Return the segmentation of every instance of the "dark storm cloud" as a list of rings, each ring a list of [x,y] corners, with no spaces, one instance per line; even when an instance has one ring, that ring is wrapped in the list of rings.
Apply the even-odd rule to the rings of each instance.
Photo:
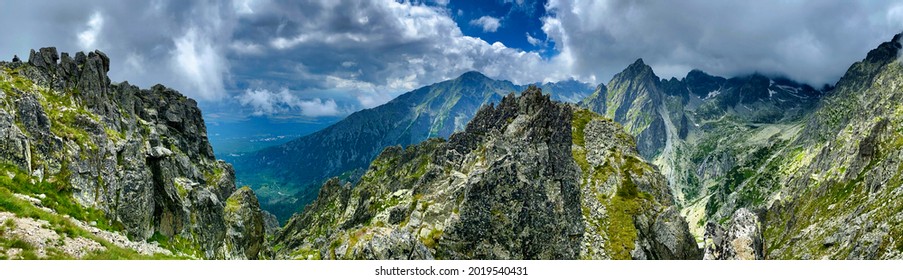
[[[723,75],[734,75],[758,72],[787,75],[791,78],[814,84],[833,83],[854,62],[864,57],[867,51],[903,30],[903,5],[897,1],[842,1],[824,0],[802,1],[691,1],[550,1],[547,8],[554,11],[555,16],[546,19],[544,28],[571,63],[571,73],[584,76],[595,76],[601,83],[637,58],[644,58],[660,76],[668,77],[672,76],[683,77],[692,67]]]
[[[204,100],[215,100],[225,96],[223,78],[228,72],[229,65],[221,49],[229,42],[236,15],[231,5],[213,5],[220,2],[208,1],[7,1],[2,4],[0,22],[3,26],[14,27],[13,40],[0,40],[0,55],[7,57],[17,54],[26,59],[29,49],[55,45],[61,52],[91,51],[98,48],[113,58],[111,76],[115,80],[126,80],[142,86],[164,83],[182,90],[187,95]]]

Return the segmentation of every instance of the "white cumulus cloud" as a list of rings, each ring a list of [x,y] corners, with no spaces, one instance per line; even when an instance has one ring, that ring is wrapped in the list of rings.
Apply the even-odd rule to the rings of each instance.
[[[334,100],[316,98],[303,100],[286,88],[283,88],[277,91],[272,91],[264,89],[248,89],[236,97],[239,103],[244,106],[251,107],[253,115],[272,115],[284,113],[297,113],[299,110],[301,115],[311,117],[334,116],[341,115],[345,113]]]
[[[496,32],[501,25],[500,19],[490,16],[482,16],[482,17],[470,21],[471,26],[472,25],[481,27],[484,32]]]
[[[538,46],[542,44],[542,41],[532,36],[528,33],[526,35],[528,43],[534,46]]]
[[[338,107],[334,100],[322,100],[318,98],[313,98],[315,99],[300,101],[297,106],[301,109],[301,114],[307,116],[311,117],[330,116],[335,116],[343,114],[343,113]]]

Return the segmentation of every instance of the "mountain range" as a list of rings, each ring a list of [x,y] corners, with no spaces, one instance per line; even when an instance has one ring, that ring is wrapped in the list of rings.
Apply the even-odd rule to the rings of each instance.
[[[697,158],[712,152],[703,150],[722,140],[721,135],[732,129],[741,130],[764,126],[769,132],[780,131],[791,126],[812,110],[824,91],[784,78],[753,74],[731,78],[713,76],[698,70],[690,71],[684,79],[661,79],[639,58],[609,82],[595,87],[572,80],[554,83],[534,83],[555,100],[574,103],[623,124],[628,132],[636,137],[639,153],[647,160],[653,162],[663,170],[681,205],[696,199],[706,191],[696,185],[705,185],[711,176],[687,171],[699,169],[700,164],[717,165],[716,160]],[[506,93],[523,91],[526,87],[491,79],[477,72],[467,72],[458,78],[424,87],[402,95],[382,106],[358,112],[327,128],[281,145],[229,159],[237,169],[239,183],[249,185],[261,196],[262,206],[283,221],[315,199],[319,185],[334,176],[353,183],[362,175],[364,170],[383,148],[396,145],[407,146],[432,137],[447,137],[463,128],[480,106],[499,102]],[[743,156],[729,150],[723,157],[736,159]]]

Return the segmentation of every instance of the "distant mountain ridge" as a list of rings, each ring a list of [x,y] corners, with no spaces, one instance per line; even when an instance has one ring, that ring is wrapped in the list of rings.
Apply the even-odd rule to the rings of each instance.
[[[261,206],[284,220],[314,199],[319,187],[326,179],[336,176],[352,181],[356,180],[375,157],[386,147],[398,145],[406,146],[434,137],[446,138],[454,132],[462,130],[481,106],[498,102],[509,93],[522,91],[527,86],[516,85],[508,81],[495,80],[475,71],[469,71],[454,79],[423,87],[404,94],[383,105],[353,113],[341,121],[322,130],[278,146],[269,148],[234,159],[238,183],[252,186],[261,198]],[[554,100],[580,100],[593,90],[591,85],[571,80],[560,83],[545,83],[541,85],[548,88]]]

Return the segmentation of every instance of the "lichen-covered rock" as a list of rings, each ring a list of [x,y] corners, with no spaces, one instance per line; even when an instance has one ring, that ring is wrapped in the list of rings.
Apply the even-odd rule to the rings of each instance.
[[[23,170],[32,170],[31,147],[27,137],[15,122],[14,118],[4,109],[0,109],[0,157]]]
[[[256,197],[250,188],[244,187],[235,192],[227,199],[224,211],[224,217],[227,229],[226,234],[226,251],[225,255],[227,259],[259,259],[259,254],[264,250],[265,226],[264,217]]]
[[[638,155],[632,139],[615,123],[584,110],[575,112],[574,107],[553,102],[538,89],[530,88],[517,97],[511,94],[497,104],[481,108],[463,132],[452,135],[448,141],[433,139],[405,148],[389,147],[375,160],[356,187],[341,186],[336,179],[326,183],[315,202],[290,220],[275,239],[276,257],[310,259],[588,259],[631,258],[630,252],[639,244],[648,244],[648,258],[701,258],[698,248],[685,246],[685,241],[692,239],[682,218],[667,208],[673,203],[664,178]],[[644,217],[649,223],[636,222]]]
[[[728,246],[731,244],[725,242],[726,236],[723,227],[713,222],[707,222],[705,228],[703,245],[704,255],[703,260],[724,260],[725,258],[724,253],[726,244]]]
[[[426,246],[420,241],[418,237],[407,231],[397,229],[381,228],[376,228],[369,232],[365,233],[365,240],[360,240],[354,244],[350,244],[345,252],[337,251],[337,258],[357,259],[394,260],[428,260],[433,258],[432,254]],[[339,255],[339,254],[347,253],[347,255]]]
[[[764,259],[764,242],[762,229],[762,225],[757,215],[745,208],[741,208],[734,213],[729,222],[727,231],[723,229],[718,225],[710,222],[706,225],[705,246],[705,252],[704,259],[709,260],[759,260]]]
[[[702,252],[698,247],[693,237],[689,232],[689,227],[685,219],[681,217],[676,207],[670,206],[662,212],[657,214],[652,221],[642,216],[636,219],[638,231],[641,238],[638,238],[636,248],[631,254],[634,259],[699,259]]]

